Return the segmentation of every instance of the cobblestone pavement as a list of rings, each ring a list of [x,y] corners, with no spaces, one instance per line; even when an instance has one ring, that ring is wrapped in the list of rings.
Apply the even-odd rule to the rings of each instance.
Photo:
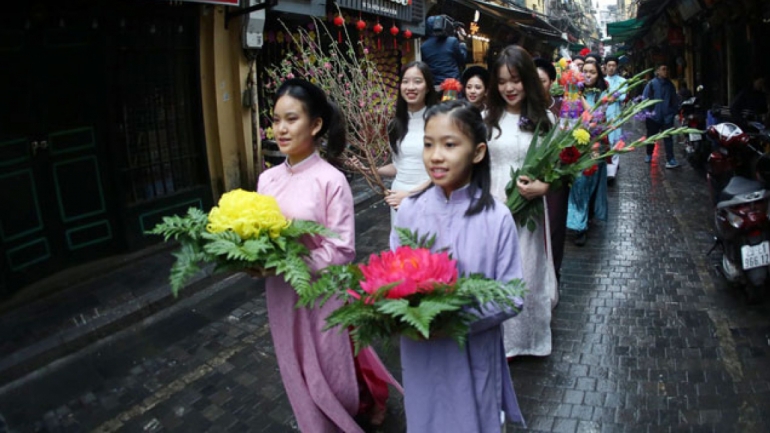
[[[586,246],[577,248],[568,239],[562,271],[561,300],[552,319],[554,351],[548,358],[523,358],[512,361],[512,376],[530,431],[584,432],[770,432],[770,316],[767,305],[748,307],[741,292],[726,285],[714,267],[719,258],[718,251],[706,256],[713,243],[713,219],[704,177],[685,164],[679,169],[665,170],[662,149],[657,150],[652,165],[644,164],[644,149],[623,156],[616,183],[609,189],[609,222],[601,227],[593,226]]]
[[[689,167],[666,171],[659,153],[651,165],[643,163],[644,151],[624,155],[617,180],[610,190],[610,222],[592,228],[586,247],[577,247],[568,242],[562,273],[561,300],[553,319],[554,352],[547,358],[516,358],[510,366],[528,429],[510,425],[508,431],[599,432],[770,432],[770,303],[748,307],[740,290],[727,286],[714,268],[719,254],[705,255],[712,245],[711,214],[704,178]],[[283,432],[297,430],[282,386],[270,341],[262,285],[239,273],[219,283],[229,288],[165,315],[161,314],[0,390],[0,410],[13,432],[125,431],[130,432]],[[388,210],[381,202],[357,214],[359,259],[387,247]],[[403,401],[396,394],[389,404],[389,418],[381,432],[403,432]],[[398,347],[379,351],[398,379]]]

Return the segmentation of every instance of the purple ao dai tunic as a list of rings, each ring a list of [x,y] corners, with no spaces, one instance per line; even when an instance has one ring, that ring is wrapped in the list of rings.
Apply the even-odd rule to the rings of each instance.
[[[473,323],[465,348],[461,350],[454,340],[443,337],[420,342],[402,336],[400,343],[403,380],[408,433],[436,433],[455,432],[496,433],[501,431],[501,411],[505,412],[511,421],[524,423],[518,406],[504,352],[501,323],[515,314],[496,308],[488,308],[484,317]],[[509,281],[522,276],[518,247],[517,231],[510,213],[502,203],[495,201],[495,207],[469,217],[464,215],[470,203],[468,187],[455,191],[448,200],[442,190],[434,185],[418,197],[404,199],[397,214],[395,226],[436,236],[435,250],[448,246],[461,274],[479,273],[499,281]],[[391,248],[395,250],[400,244],[394,230],[391,235]]]

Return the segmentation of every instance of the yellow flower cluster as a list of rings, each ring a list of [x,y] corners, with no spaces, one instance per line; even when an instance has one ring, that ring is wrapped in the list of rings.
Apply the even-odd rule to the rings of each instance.
[[[572,132],[573,137],[579,144],[583,145],[587,144],[590,140],[590,133],[584,129],[583,128],[579,128]]]
[[[290,222],[283,216],[277,202],[273,197],[240,189],[236,189],[222,195],[217,206],[209,212],[207,230],[212,233],[217,233],[229,230],[236,232],[241,238],[248,239],[258,237],[263,231],[267,231],[271,238],[277,238],[283,229],[289,226]]]

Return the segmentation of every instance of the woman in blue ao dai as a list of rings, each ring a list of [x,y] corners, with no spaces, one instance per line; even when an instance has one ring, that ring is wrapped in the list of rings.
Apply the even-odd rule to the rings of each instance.
[[[586,244],[590,216],[597,220],[606,221],[608,212],[607,191],[607,164],[603,161],[597,163],[599,169],[589,177],[582,174],[575,179],[571,188],[568,206],[567,228],[576,232],[574,243],[579,246]],[[585,86],[583,92],[583,101],[586,111],[591,110],[602,97],[606,95],[607,85],[604,79],[597,56],[588,58],[583,68],[583,72],[585,79]],[[593,115],[596,120],[600,120],[605,114],[598,109]],[[593,58],[595,61],[588,61]]]
[[[486,151],[486,131],[479,111],[465,101],[449,101],[430,108],[426,115],[423,161],[433,183],[427,189],[403,201],[394,226],[437,237],[433,249],[447,248],[457,263],[460,274],[480,273],[489,278],[503,282],[522,277],[516,226],[506,206],[492,197],[490,191],[489,155]],[[511,311],[490,304],[482,317],[472,323],[465,347],[461,349],[453,339],[435,337],[421,342],[402,336],[400,343],[403,382],[408,433],[435,433],[456,432],[497,433],[501,431],[503,419],[523,423],[504,354],[501,323],[515,314]],[[391,235],[391,248],[395,250],[400,245],[395,230]]]

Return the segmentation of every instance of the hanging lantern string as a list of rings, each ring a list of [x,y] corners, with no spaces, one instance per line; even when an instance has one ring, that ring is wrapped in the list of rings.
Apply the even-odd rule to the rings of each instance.
[[[377,22],[373,28],[373,30],[377,36],[377,44],[378,50],[381,50],[381,39],[379,35],[384,30],[383,26],[379,23],[379,19],[378,18]]]
[[[399,32],[400,31],[398,27],[397,28],[394,21],[393,24],[391,28],[390,27],[390,32],[393,37],[393,43],[394,49],[397,49],[397,36]]]
[[[344,25],[345,21],[342,15],[337,15],[333,20],[334,25],[338,27],[342,27]],[[342,43],[341,29],[339,29],[338,32],[338,43]]]

